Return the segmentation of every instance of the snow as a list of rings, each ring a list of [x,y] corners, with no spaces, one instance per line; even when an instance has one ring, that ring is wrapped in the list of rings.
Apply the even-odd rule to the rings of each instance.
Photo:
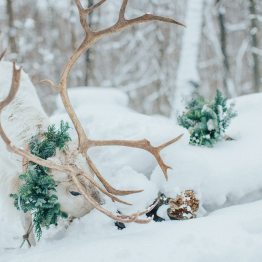
[[[52,237],[47,241],[42,241],[37,247],[30,250],[13,250],[5,251],[1,261],[18,262],[39,261],[63,261],[67,262],[74,261],[112,261],[116,262],[135,261],[151,262],[168,261],[197,261],[206,262],[210,261],[251,262],[261,261],[262,255],[261,247],[262,241],[262,200],[251,204],[227,208],[213,213],[206,217],[185,221],[170,221],[159,223],[153,222],[147,225],[129,225],[124,231],[118,231],[108,219],[96,212],[94,212],[72,225],[67,232]]]
[[[261,173],[262,167],[261,156],[262,140],[260,139],[262,123],[261,115],[262,109],[262,94],[241,97],[236,99],[236,109],[239,115],[233,121],[226,134],[235,139],[232,141],[223,141],[216,144],[214,148],[195,147],[187,144],[188,138],[187,133],[181,142],[174,146],[166,149],[166,162],[174,168],[169,173],[169,179],[168,183],[159,175],[160,171],[158,167],[153,173],[152,180],[159,185],[162,191],[173,195],[179,186],[180,190],[191,188],[197,191],[201,196],[201,201],[204,207],[208,212],[215,209],[234,204],[260,199],[262,195],[262,178]]]
[[[69,94],[73,107],[79,107],[79,105],[83,106],[92,104],[93,105],[114,105],[127,106],[129,101],[128,96],[123,92],[115,88],[103,87],[74,87],[69,90]],[[59,109],[63,109],[64,108],[62,102],[58,96],[57,103]]]
[[[105,206],[113,211],[119,210],[125,213],[140,210],[152,203],[159,190],[172,198],[183,189],[194,189],[200,198],[201,208],[197,219],[185,221],[167,221],[160,223],[152,222],[146,225],[128,224],[126,229],[119,231],[114,225],[112,220],[95,210],[81,219],[76,220],[66,231],[63,226],[46,232],[36,248],[28,249],[7,249],[17,247],[21,242],[22,229],[15,210],[8,218],[5,206],[0,206],[0,261],[20,262],[63,261],[141,261],[145,262],[150,261],[202,261],[262,261],[262,225],[262,167],[261,156],[262,140],[260,139],[262,124],[261,114],[262,110],[262,94],[250,95],[235,99],[238,116],[233,121],[227,133],[234,141],[221,141],[212,148],[196,147],[188,144],[189,137],[187,131],[178,126],[171,120],[158,116],[146,116],[133,111],[127,107],[127,101],[124,94],[109,92],[105,95],[101,90],[75,90],[70,93],[76,110],[90,137],[98,139],[110,139],[114,138],[135,139],[147,138],[156,146],[180,134],[185,133],[182,139],[162,152],[162,156],[172,168],[169,172],[169,180],[165,181],[163,176],[154,159],[146,152],[119,147],[93,149],[90,154],[105,177],[116,187],[122,189],[146,189],[141,193],[124,197],[124,199],[132,202],[133,206],[128,207],[106,200]],[[50,120],[55,123],[67,118],[61,107]],[[162,207],[158,215],[165,215],[166,207]],[[83,92],[77,96],[78,91]]]

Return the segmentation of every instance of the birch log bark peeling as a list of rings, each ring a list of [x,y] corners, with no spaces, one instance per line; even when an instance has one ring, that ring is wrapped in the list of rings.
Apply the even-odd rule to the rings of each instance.
[[[182,47],[180,58],[174,90],[173,94],[174,94],[172,106],[172,117],[175,118],[178,112],[182,110],[185,104],[185,100],[190,97],[195,88],[199,85],[198,63],[199,49],[201,41],[202,28],[203,18],[203,14],[204,0],[188,0],[187,6],[186,23],[185,21],[186,27],[183,37],[182,42],[181,48]]]

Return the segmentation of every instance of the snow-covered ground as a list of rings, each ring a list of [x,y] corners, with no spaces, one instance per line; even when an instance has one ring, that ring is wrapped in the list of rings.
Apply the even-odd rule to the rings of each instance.
[[[175,125],[171,120],[158,116],[147,116],[139,114],[128,108],[126,96],[118,92],[114,94],[107,89],[96,94],[94,89],[78,94],[78,89],[70,94],[77,111],[91,138],[104,139],[115,138],[136,139],[147,138],[157,145],[185,132],[181,140],[163,151],[162,156],[172,168],[169,172],[169,181],[165,181],[153,158],[145,152],[123,148],[105,148],[93,149],[90,153],[105,177],[118,188],[126,188],[146,189],[142,193],[124,197],[134,204],[130,207],[113,204],[107,198],[106,206],[113,210],[119,209],[123,212],[137,211],[150,204],[160,191],[171,197],[185,189],[193,189],[197,192],[201,202],[201,207],[198,218],[190,221],[168,221],[160,223],[152,222],[146,225],[129,224],[125,230],[120,231],[113,225],[113,221],[96,211],[73,223],[67,230],[60,229],[47,231],[37,247],[32,249],[10,249],[20,245],[22,230],[17,217],[6,217],[4,205],[0,207],[0,261],[20,262],[49,261],[143,261],[202,261],[262,261],[262,183],[262,141],[261,137],[262,119],[262,94],[250,95],[235,99],[238,117],[234,119],[227,133],[234,141],[222,141],[213,148],[201,148],[188,145],[188,136],[185,130]],[[62,112],[61,103],[58,111],[52,118],[53,123],[68,117]],[[164,216],[166,208],[162,207],[159,213]]]

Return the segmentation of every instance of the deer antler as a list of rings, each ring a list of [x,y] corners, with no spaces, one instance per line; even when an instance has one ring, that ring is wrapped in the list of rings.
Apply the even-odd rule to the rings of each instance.
[[[80,0],[75,0],[78,10],[80,18],[80,22],[83,29],[85,33],[85,37],[77,49],[73,53],[66,64],[63,69],[58,87],[59,92],[65,108],[73,123],[78,135],[78,139],[79,151],[83,154],[86,150],[86,144],[88,139],[84,130],[70,102],[67,92],[67,80],[70,72],[75,63],[77,62],[78,58],[100,39],[108,35],[122,31],[134,25],[152,21],[159,21],[184,26],[183,24],[173,19],[165,17],[149,14],[145,14],[136,18],[130,19],[126,19],[125,16],[126,8],[129,0],[123,0],[119,13],[118,19],[116,23],[109,27],[99,31],[92,31],[88,23],[87,19],[87,15],[106,2],[106,0],[102,0],[90,7],[85,9],[82,5]]]
[[[107,0],[102,0],[90,7],[84,8],[80,0],[75,0],[79,12],[80,22],[85,33],[85,37],[79,46],[70,57],[63,69],[58,87],[59,92],[65,108],[74,125],[78,135],[78,148],[80,153],[86,157],[87,161],[93,172],[110,192],[121,193],[109,187],[109,185],[102,177],[89,157],[87,157],[87,151],[90,147],[115,145],[140,148],[149,152],[154,156],[161,168],[166,178],[167,178],[167,171],[169,167],[165,164],[160,155],[160,151],[172,143],[176,142],[181,136],[178,137],[158,147],[153,147],[148,140],[134,141],[115,140],[107,141],[93,141],[88,138],[83,127],[76,114],[69,99],[67,91],[67,80],[70,72],[74,64],[77,62],[78,58],[100,39],[110,34],[122,31],[134,25],[152,21],[159,21],[184,26],[183,24],[173,19],[161,16],[158,16],[150,14],[145,14],[136,18],[130,19],[126,19],[125,16],[128,0],[123,0],[120,8],[117,22],[113,25],[105,29],[98,31],[92,31],[87,20],[87,16],[97,8],[101,6]]]
[[[92,147],[107,146],[123,146],[143,149],[152,154],[157,161],[162,170],[167,180],[167,171],[170,167],[166,165],[160,155],[161,150],[162,150],[169,145],[174,143],[181,138],[181,135],[157,147],[152,146],[148,140],[128,141],[130,140],[110,140],[106,141],[102,140],[92,140],[88,138],[86,133],[74,110],[69,98],[67,90],[67,80],[72,68],[80,56],[84,53],[100,39],[110,34],[119,32],[137,24],[153,21],[165,22],[183,26],[183,24],[173,19],[161,16],[158,16],[150,14],[145,14],[136,18],[128,19],[125,16],[128,0],[123,0],[120,8],[117,22],[113,25],[100,31],[93,31],[88,23],[87,16],[97,8],[106,2],[106,0],[102,0],[90,7],[84,8],[80,0],[75,0],[79,13],[81,25],[85,33],[85,37],[77,49],[72,54],[62,70],[61,77],[57,88],[65,108],[78,134],[78,150],[85,158],[91,170],[104,186],[108,193],[115,195],[126,195],[140,192],[143,190],[129,191],[117,190],[110,185],[101,174],[87,153],[88,149]]]
[[[93,140],[89,139],[85,131],[74,110],[69,98],[67,90],[67,80],[72,68],[80,56],[99,40],[107,35],[121,31],[134,25],[152,21],[158,21],[180,25],[184,25],[170,18],[148,14],[145,14],[136,18],[126,19],[125,16],[128,0],[123,0],[120,8],[117,22],[113,25],[105,29],[98,31],[93,31],[90,27],[87,20],[88,15],[107,1],[101,0],[97,3],[87,8],[83,7],[80,0],[75,0],[79,13],[81,26],[83,27],[85,33],[85,37],[80,45],[73,53],[63,68],[59,83],[56,87],[53,82],[49,81],[52,85],[58,91],[67,112],[77,132],[78,138],[78,151],[85,158],[88,165],[93,173],[100,181],[103,184],[104,188],[99,185],[91,175],[78,168],[75,164],[70,164],[60,165],[49,160],[45,160],[31,154],[27,151],[13,145],[3,129],[0,122],[0,135],[6,144],[8,149],[13,152],[32,162],[51,169],[63,172],[69,175],[79,191],[88,202],[95,208],[106,215],[117,221],[124,222],[148,223],[151,220],[145,219],[139,219],[139,217],[153,209],[157,202],[147,210],[129,215],[115,214],[102,207],[84,187],[79,180],[79,175],[86,179],[95,187],[114,201],[126,204],[131,204],[116,197],[118,195],[126,195],[140,192],[143,190],[118,190],[111,186],[101,174],[87,153],[88,149],[93,147],[110,146],[122,146],[142,149],[152,154],[158,163],[167,179],[167,171],[170,167],[164,162],[160,154],[163,149],[180,139],[181,135],[159,146],[155,147],[147,139],[134,141],[126,140]],[[2,111],[14,98],[19,88],[19,82],[21,73],[21,69],[16,69],[14,63],[13,72],[13,78],[9,94],[6,99],[0,102],[0,116]]]

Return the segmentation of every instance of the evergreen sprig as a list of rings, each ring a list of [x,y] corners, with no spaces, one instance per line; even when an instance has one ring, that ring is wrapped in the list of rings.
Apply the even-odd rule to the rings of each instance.
[[[14,204],[17,209],[25,212],[29,212],[32,214],[33,218],[34,231],[38,240],[42,237],[42,227],[48,228],[52,225],[57,225],[58,218],[66,218],[67,216],[66,212],[61,211],[56,194],[56,184],[49,172],[49,169],[40,165],[30,162],[27,171],[19,176],[22,183],[17,194],[13,194],[9,195],[14,199]],[[31,153],[43,159],[55,156],[57,149],[61,150],[65,149],[66,145],[71,139],[68,133],[69,127],[68,123],[61,121],[59,129],[56,129],[55,125],[49,126],[47,132],[46,131],[42,137],[38,135],[31,138],[29,144]]]
[[[226,99],[218,89],[214,100],[207,102],[201,95],[195,98],[186,106],[186,110],[183,114],[178,117],[178,124],[189,130],[190,136],[190,144],[211,147],[218,141],[222,138],[224,134],[226,129],[230,125],[231,119],[237,115],[233,104],[228,106],[227,101],[227,97]]]

